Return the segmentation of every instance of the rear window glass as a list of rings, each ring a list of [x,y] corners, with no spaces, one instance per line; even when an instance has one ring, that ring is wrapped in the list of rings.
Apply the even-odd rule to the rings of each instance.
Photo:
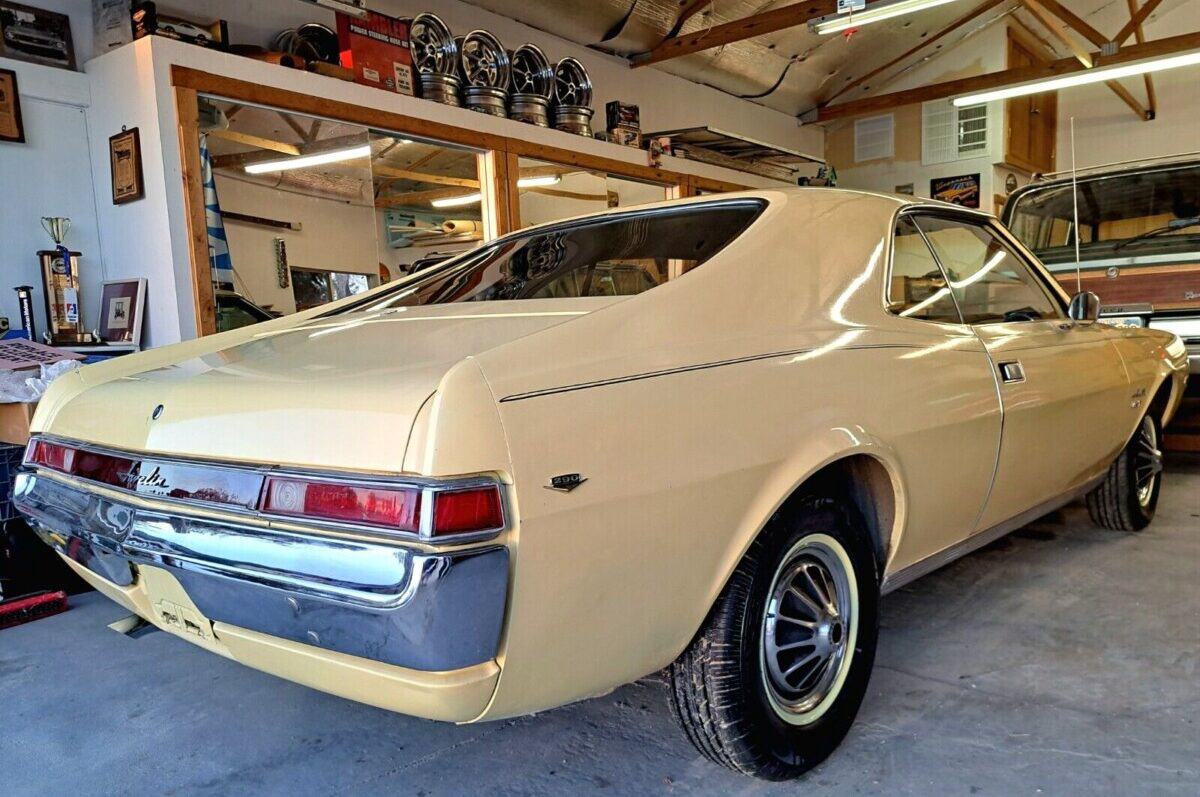
[[[399,306],[474,301],[620,296],[642,293],[679,276],[704,263],[742,233],[766,207],[762,200],[734,200],[620,214],[557,225],[506,238],[440,265],[372,295],[368,301],[346,308],[342,312]]]

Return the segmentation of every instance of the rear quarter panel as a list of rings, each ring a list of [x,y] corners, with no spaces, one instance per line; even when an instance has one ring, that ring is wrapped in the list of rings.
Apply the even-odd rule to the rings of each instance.
[[[486,719],[525,713],[597,694],[664,667],[688,645],[753,538],[792,491],[826,463],[858,452],[877,458],[894,479],[896,530],[888,541],[889,568],[906,564],[970,534],[983,497],[945,488],[959,476],[984,488],[993,468],[998,421],[994,388],[981,351],[941,351],[923,360],[899,360],[945,341],[862,329],[853,336],[831,332],[780,338],[777,357],[499,403],[511,454],[520,521],[514,540],[514,573],[499,685]],[[552,475],[580,472],[588,480],[568,494],[546,488]],[[905,540],[903,528],[920,529]]]

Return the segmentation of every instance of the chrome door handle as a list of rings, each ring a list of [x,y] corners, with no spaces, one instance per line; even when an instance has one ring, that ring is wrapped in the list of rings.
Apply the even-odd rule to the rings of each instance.
[[[1002,381],[1009,384],[1022,382],[1026,379],[1021,362],[1013,360],[999,363],[997,367],[1001,375]]]

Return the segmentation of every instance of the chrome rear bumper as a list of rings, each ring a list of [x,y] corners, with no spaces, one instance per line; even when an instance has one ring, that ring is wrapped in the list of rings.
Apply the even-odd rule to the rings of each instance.
[[[499,546],[440,554],[430,554],[392,545],[271,529],[145,509],[39,473],[24,471],[16,476],[13,501],[42,539],[63,554],[114,585],[129,586],[136,581],[138,564],[158,566],[171,572],[207,619],[363,658],[417,670],[444,671],[475,665],[496,657],[507,592],[508,550]]]

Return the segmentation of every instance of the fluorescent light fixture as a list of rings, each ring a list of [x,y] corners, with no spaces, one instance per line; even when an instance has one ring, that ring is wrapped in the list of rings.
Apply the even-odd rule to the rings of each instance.
[[[835,33],[896,17],[951,3],[958,0],[886,0],[882,2],[870,3],[864,10],[854,13],[827,16],[809,23],[810,30],[822,35]]]
[[[437,208],[443,208],[463,206],[477,203],[481,201],[481,193],[472,193],[462,195],[431,200],[431,206]],[[558,184],[562,180],[558,174],[524,178],[518,179],[517,184],[520,188],[540,187]]]
[[[472,193],[459,196],[448,197],[431,200],[431,206],[437,208],[444,208],[461,206],[473,204],[480,202],[482,197],[480,193]]]
[[[519,178],[517,182],[518,187],[522,188],[541,187],[555,185],[562,181],[560,175],[546,175],[533,177]]]
[[[369,145],[365,144],[357,147],[335,150],[314,154],[248,164],[244,168],[247,173],[254,174],[308,168],[321,165],[360,158],[368,158],[371,154],[371,149]]]
[[[1200,65],[1200,51],[1186,54],[1159,58],[1108,67],[1097,67],[1059,77],[1037,80],[970,95],[954,98],[952,102],[954,106],[965,106],[1062,89],[1082,85],[1101,82],[1186,66]]]

